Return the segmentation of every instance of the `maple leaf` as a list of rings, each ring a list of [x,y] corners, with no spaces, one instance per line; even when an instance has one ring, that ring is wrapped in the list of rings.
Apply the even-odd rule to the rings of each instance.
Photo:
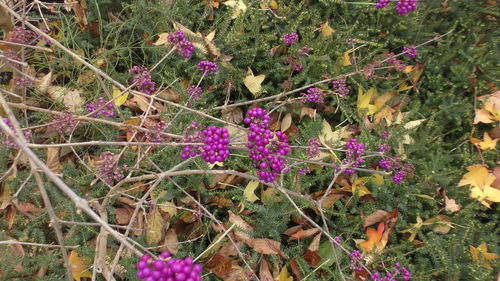
[[[323,38],[327,38],[331,36],[336,30],[330,27],[329,22],[327,21],[322,24],[320,30],[321,28],[321,35]]]
[[[384,231],[384,224],[383,222],[379,224],[377,229],[372,228],[370,227],[366,229],[366,234],[368,238],[368,240],[364,240],[358,244],[358,247],[364,251],[365,252],[370,252],[374,250],[381,251],[384,247],[385,246],[381,243],[382,237],[382,235]]]
[[[84,261],[80,258],[75,250],[72,250],[70,254],[69,259],[69,263],[71,266],[71,272],[73,279],[77,281],[81,281],[81,278],[90,278],[93,276],[92,275],[88,269]]]
[[[477,164],[466,168],[470,171],[465,174],[459,183],[458,186],[468,185],[472,185],[471,192],[471,197],[477,199],[484,205],[490,209],[490,202],[500,202],[500,190],[494,188],[490,185],[495,181],[496,177],[493,175],[488,173],[487,169],[481,165]]]
[[[491,138],[487,132],[485,132],[484,135],[484,140],[478,144],[481,150],[495,149],[498,139],[491,139]]]
[[[487,245],[484,241],[476,248],[472,246],[469,246],[472,260],[475,263],[480,263],[482,267],[491,269],[492,268],[489,262],[494,260],[498,258],[499,257],[497,254],[493,253],[488,253]]]
[[[261,85],[264,80],[266,76],[263,74],[259,74],[261,75],[254,76],[253,71],[249,68],[248,67],[247,76],[243,79],[244,84],[250,92],[254,95],[255,95],[260,91],[262,87]]]

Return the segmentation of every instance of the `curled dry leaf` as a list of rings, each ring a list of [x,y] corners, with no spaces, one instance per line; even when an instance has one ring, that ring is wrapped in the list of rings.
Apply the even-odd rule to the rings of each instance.
[[[147,217],[147,226],[146,239],[146,243],[150,245],[157,244],[160,240],[162,236],[162,231],[165,224],[165,223],[160,213],[159,209],[156,207],[152,209],[152,210]]]
[[[449,199],[444,188],[439,188],[438,191],[439,194],[443,197],[445,205],[445,210],[450,212],[453,213],[459,211],[461,207],[459,204],[458,205],[454,199]]]
[[[59,154],[60,148],[54,147],[49,147],[47,150],[47,157],[46,164],[52,172],[56,173],[56,174],[60,172],[61,170],[61,164],[59,158]]]
[[[318,233],[319,229],[317,228],[311,228],[313,229],[302,230],[302,229],[292,234],[289,240],[289,241],[293,240],[304,239],[312,236]]]
[[[77,281],[81,281],[82,278],[91,278],[92,276],[91,271],[90,273],[89,268],[86,264],[87,260],[80,257],[77,252],[74,250],[70,252],[69,258],[69,262],[71,266],[71,272],[73,279]]]
[[[176,255],[178,252],[179,241],[176,233],[174,229],[172,228],[167,231],[163,242],[160,248],[161,251],[167,251],[173,255]]]
[[[264,256],[261,259],[259,269],[259,276],[261,280],[273,280],[269,265],[267,261]]]

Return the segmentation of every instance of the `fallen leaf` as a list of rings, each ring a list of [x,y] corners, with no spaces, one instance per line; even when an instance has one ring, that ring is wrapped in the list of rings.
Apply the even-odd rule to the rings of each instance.
[[[314,252],[317,252],[319,250],[321,237],[322,233],[318,233],[313,239],[311,243],[308,248],[310,250]]]
[[[281,131],[284,132],[292,125],[292,117],[291,113],[287,113],[283,119],[281,123]]]
[[[302,277],[300,269],[297,261],[295,260],[297,259],[291,259],[290,261],[290,265],[293,273],[297,279],[298,280],[302,280]]]
[[[312,228],[310,229],[304,230],[300,229],[300,230],[296,232],[291,235],[290,240],[294,240],[303,239],[310,237],[316,234],[319,230],[318,228]]]
[[[496,189],[491,186],[496,178],[494,175],[490,174],[486,168],[479,164],[470,166],[466,169],[470,171],[464,175],[458,185],[458,186],[471,185],[471,197],[477,199],[484,205],[490,209],[490,202],[500,202],[500,190]]]
[[[133,212],[134,211],[129,208],[115,208],[115,213],[116,223],[120,225],[128,225],[132,216]]]
[[[312,119],[315,120],[316,114],[317,109],[315,109],[307,107],[302,107],[301,110],[300,117],[299,121],[300,119],[301,121],[304,116],[308,116]]]
[[[84,99],[80,95],[79,91],[75,89],[65,88],[67,87],[53,86],[48,86],[47,91],[48,96],[52,99],[57,101],[61,101],[72,113],[77,112],[84,103]]]
[[[61,171],[61,164],[59,160],[59,152],[60,148],[54,147],[50,147],[48,148],[47,149],[47,157],[46,164],[51,171],[57,174],[58,173]]]
[[[342,66],[350,66],[352,64],[351,61],[349,54],[352,53],[353,50],[352,49],[347,51],[346,50],[343,54],[342,59]]]
[[[424,221],[424,225],[431,225],[433,226],[433,230],[435,233],[442,234],[446,234],[450,231],[453,226],[452,223],[451,218],[445,215],[438,215],[436,216],[428,219]]]
[[[495,122],[494,119],[494,118],[486,109],[480,108],[482,109],[476,109],[475,112],[475,116],[473,124],[484,123],[488,124],[491,123]]]
[[[157,207],[154,207],[147,217],[147,222],[146,243],[150,245],[157,244],[160,240],[162,236],[163,226],[164,228],[165,223]]]
[[[357,244],[359,248],[365,252],[378,251],[382,250],[383,248],[381,241],[383,232],[384,230],[384,223],[380,223],[377,229],[371,228],[370,227],[366,229],[366,233],[365,233],[368,238],[368,240],[364,240],[361,242]]]
[[[225,5],[233,8],[233,12],[231,16],[231,19],[235,19],[236,18],[243,13],[245,13],[247,9],[247,7],[242,0],[229,0],[222,3]]]
[[[165,44],[169,43],[168,38],[169,33],[165,32],[167,33],[162,33],[158,34],[158,39],[152,44],[156,46],[162,45],[166,45]]]
[[[459,204],[458,205],[454,199],[450,199],[446,194],[446,192],[444,188],[439,188],[438,191],[439,194],[443,197],[445,205],[445,210],[450,212],[453,213],[458,211],[462,208],[461,207]]]
[[[39,78],[35,79],[34,84],[35,82],[35,90],[36,90],[41,94],[47,94],[48,88],[50,85],[52,81],[52,72],[49,72],[49,73]]]
[[[482,267],[490,269],[492,268],[490,263],[489,262],[489,261],[493,261],[497,259],[499,257],[497,254],[493,253],[488,253],[487,245],[484,241],[476,248],[472,246],[469,246],[472,260],[475,263],[480,263]]]
[[[498,141],[498,139],[492,139],[488,133],[486,132],[484,132],[484,140],[482,141],[478,139],[474,138],[469,139],[472,143],[477,145],[482,150],[487,150],[489,149],[494,150]]]
[[[417,230],[419,230],[424,224],[423,220],[419,217],[416,218],[417,222],[414,224],[410,224],[411,226],[411,228],[400,231],[398,232],[401,233],[407,233],[409,234],[408,238],[404,238],[410,242],[414,241],[415,238],[417,234]]]
[[[336,32],[336,30],[330,27],[328,20],[321,25],[321,35],[323,38],[327,38],[331,36],[332,34]]]
[[[175,229],[171,228],[172,229],[168,229],[165,235],[165,238],[159,250],[162,251],[167,251],[172,255],[176,255],[178,252],[179,243],[177,235],[175,231]]]
[[[310,250],[311,249],[306,249],[302,257],[303,257],[306,262],[307,262],[309,266],[313,267],[317,265],[320,262],[321,258],[317,253]]]
[[[89,267],[86,265],[87,261],[86,259],[82,259],[75,250],[72,250],[69,256],[69,263],[71,266],[71,272],[73,279],[77,281],[81,281],[81,278],[92,278],[92,275],[90,271],[89,272]]]
[[[254,194],[256,193],[254,193],[256,189],[259,185],[260,183],[257,181],[250,181],[247,185],[244,191],[244,195],[245,199],[251,202],[256,202],[254,201],[259,200],[259,197]]]
[[[230,272],[232,265],[232,259],[228,257],[218,253],[217,253],[209,259],[204,265],[205,268],[220,278],[223,279],[225,275],[226,275]]]
[[[124,104],[126,102],[129,95],[129,93],[128,91],[122,94],[122,91],[113,85],[112,88],[112,96],[114,99],[114,104],[119,107],[120,106]]]
[[[248,90],[254,95],[256,95],[260,92],[262,87],[261,85],[264,80],[266,76],[263,74],[259,74],[261,75],[254,76],[253,71],[249,68],[248,67],[247,75],[244,79],[243,81]]]
[[[256,238],[258,239],[251,239],[247,241],[246,240],[247,245],[257,252],[259,253],[268,255],[273,254],[277,254],[286,259],[286,255],[281,251],[280,246],[281,248],[281,243],[270,239],[260,238]]]
[[[253,227],[245,221],[239,216],[230,211],[228,211],[229,217],[229,222],[236,225],[236,228],[233,230],[236,240],[246,242],[252,239],[251,238],[248,233],[252,233],[253,231]]]
[[[286,266],[284,266],[280,272],[280,273],[276,279],[276,281],[293,281],[293,277],[291,277],[288,270]]]
[[[369,215],[370,216],[365,217],[362,219],[363,223],[363,228],[370,226],[383,221],[385,220],[389,213],[389,212],[382,210],[376,210],[376,211]]]
[[[167,201],[163,202],[158,204],[158,205],[161,211],[168,213],[171,216],[169,217],[173,217],[177,215],[177,210],[176,205],[172,202]]]
[[[259,267],[259,276],[260,280],[273,280],[269,265],[267,261],[264,256],[261,259]]]

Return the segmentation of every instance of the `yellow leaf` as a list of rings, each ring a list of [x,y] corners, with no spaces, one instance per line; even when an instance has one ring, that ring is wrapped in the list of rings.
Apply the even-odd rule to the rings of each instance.
[[[500,121],[500,98],[491,98],[484,104],[483,108],[491,113],[496,121]]]
[[[404,82],[400,84],[398,88],[398,92],[405,91],[409,89],[412,89],[414,87],[411,83],[409,86],[406,82]]]
[[[160,240],[162,236],[162,231],[165,223],[158,209],[159,208],[154,208],[147,218],[147,226],[146,239],[146,243],[150,245],[155,244],[157,244]]]
[[[386,93],[381,96],[377,97],[374,102],[374,109],[372,110],[376,111],[372,113],[374,113],[380,110],[395,94],[396,93],[391,91]]]
[[[414,70],[415,67],[413,65],[410,65],[406,66],[406,67],[404,71],[404,73],[408,73]]]
[[[235,19],[236,18],[241,14],[247,11],[247,7],[242,0],[229,0],[222,3],[225,5],[233,8],[233,14],[231,15],[231,19]]]
[[[354,195],[355,194],[358,192],[360,197],[370,194],[372,193],[366,188],[365,183],[371,178],[367,177],[361,177],[363,178],[359,178],[354,181],[351,186],[351,191]]]
[[[155,42],[152,44],[156,46],[160,45],[163,45],[167,43],[168,43],[168,39],[167,38],[169,34],[170,33],[162,33],[158,35],[159,37],[156,42]]]
[[[293,277],[291,277],[286,266],[284,266],[281,271],[277,278],[276,277],[276,281],[292,281],[294,280]]]
[[[248,68],[247,75],[244,79],[243,81],[248,90],[254,95],[261,91],[262,86],[261,85],[264,80],[266,76],[262,74],[255,76],[250,68]]]
[[[331,36],[336,30],[330,27],[328,20],[321,25],[321,35],[323,38],[327,38]],[[350,52],[352,52],[351,50]]]
[[[69,263],[71,266],[71,272],[73,279],[77,281],[81,281],[81,278],[92,278],[92,275],[88,269],[89,268],[86,264],[82,258],[80,258],[75,250],[72,250],[69,257]]]
[[[482,190],[486,187],[491,185],[496,178],[492,174],[488,174],[488,170],[480,164],[467,167],[468,173],[465,174],[457,186],[471,185]]]
[[[427,119],[418,119],[420,120],[416,120],[408,122],[404,125],[404,128],[408,130],[414,129],[416,128],[426,120]]]
[[[277,2],[274,0],[272,0],[270,4],[271,8],[276,10],[277,8],[278,10],[278,6],[279,7]]]
[[[259,182],[257,181],[250,181],[247,185],[244,191],[244,195],[247,201],[254,202],[257,200],[259,200],[259,197],[255,195],[255,193],[254,192],[259,185]]]
[[[177,215],[177,209],[175,204],[171,202],[167,201],[163,202],[164,203],[159,204],[159,208],[163,211],[170,214],[171,218],[172,217],[176,215]]]
[[[369,89],[365,94],[362,89],[363,88],[359,88],[358,91],[357,108],[360,113],[364,110],[367,110],[364,116],[370,115],[376,112],[375,107],[374,105],[370,104],[372,99],[376,96],[376,89],[374,88]]]
[[[351,62],[349,54],[353,51],[351,50],[347,50],[349,51],[344,52],[342,58],[342,66],[347,66],[351,65]]]
[[[488,253],[487,244],[483,242],[476,248],[472,246],[469,246],[472,260],[475,263],[480,263],[482,267],[487,268],[491,268],[489,261],[493,261],[499,257],[497,254],[493,253]]]
[[[112,86],[112,96],[114,99],[114,103],[116,106],[120,106],[124,104],[128,98],[129,92],[126,92],[122,94],[121,90],[120,90],[114,86]]]
[[[372,174],[371,179],[372,182],[379,186],[383,185],[384,183],[384,177],[382,175],[378,174]]]
[[[491,139],[491,138],[487,132],[484,132],[484,140],[479,142],[478,145],[479,146],[481,150],[486,150],[491,149],[491,150],[495,149],[498,139]]]

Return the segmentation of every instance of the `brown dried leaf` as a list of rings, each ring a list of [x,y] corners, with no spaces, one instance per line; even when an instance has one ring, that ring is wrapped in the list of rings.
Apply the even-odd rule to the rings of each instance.
[[[61,170],[61,164],[59,158],[59,154],[60,148],[54,147],[49,147],[47,150],[47,157],[46,164],[52,172],[57,173],[59,173]]]
[[[377,210],[371,214],[363,219],[363,228],[373,225],[379,222],[384,221],[387,217],[389,213],[387,211],[381,210]]]
[[[232,123],[239,124],[243,121],[243,111],[241,108],[237,107],[233,108],[231,108],[223,110],[222,111],[223,116],[224,116],[227,121]]]
[[[319,262],[321,259],[321,258],[317,253],[312,251],[308,249],[306,249],[303,255],[304,260],[312,267],[316,266]]]
[[[178,253],[178,249],[179,243],[177,235],[174,229],[169,229],[166,234],[163,242],[161,247],[160,248],[161,251],[167,251],[171,253],[172,255],[176,255]]]
[[[291,113],[287,113],[289,114],[286,114],[281,123],[281,131],[284,132],[292,125],[292,117]]]
[[[218,253],[217,253],[209,259],[205,264],[204,267],[211,272],[217,276],[222,279],[226,275],[231,271],[232,264],[232,260],[228,257]]]
[[[263,280],[273,280],[269,265],[265,258],[266,257],[262,257],[260,262],[259,275],[260,279]]]
[[[317,252],[319,249],[321,237],[322,233],[320,233],[316,235],[311,243],[308,248],[310,250],[314,252]]]
[[[258,239],[251,239],[247,241],[246,240],[247,245],[257,252],[263,254],[277,254],[286,259],[286,255],[281,251],[280,246],[281,248],[281,243],[270,239],[260,238]]]
[[[301,230],[302,230],[302,225],[295,225],[297,226],[293,226],[283,232],[282,234],[286,235],[291,236],[295,233]]]
[[[318,228],[312,228],[310,229],[304,230],[300,230],[293,234],[291,236],[289,240],[289,241],[294,240],[307,238],[312,236],[316,234],[319,230]]]
[[[290,261],[290,265],[293,273],[297,279],[298,280],[302,280],[301,272],[297,261],[295,260],[297,259],[291,259]]]
[[[457,204],[455,200],[447,197],[446,192],[444,188],[440,188],[439,187],[438,192],[443,198],[445,203],[445,210],[450,212],[453,213],[459,211],[461,207],[459,204]]]
[[[13,202],[19,211],[26,215],[30,217],[33,215],[39,214],[40,213],[45,210],[43,208],[39,208],[30,203],[24,202],[18,202],[20,203]]]
[[[314,120],[315,120],[316,114],[317,109],[315,109],[307,107],[303,107],[302,106],[300,115],[300,119],[301,121],[304,116],[308,116]]]
[[[247,233],[249,233],[253,232],[253,227],[245,221],[240,216],[236,215],[230,211],[228,211],[229,215],[229,222],[236,225],[236,228],[233,230],[236,240],[246,242],[252,239],[251,238]]]

